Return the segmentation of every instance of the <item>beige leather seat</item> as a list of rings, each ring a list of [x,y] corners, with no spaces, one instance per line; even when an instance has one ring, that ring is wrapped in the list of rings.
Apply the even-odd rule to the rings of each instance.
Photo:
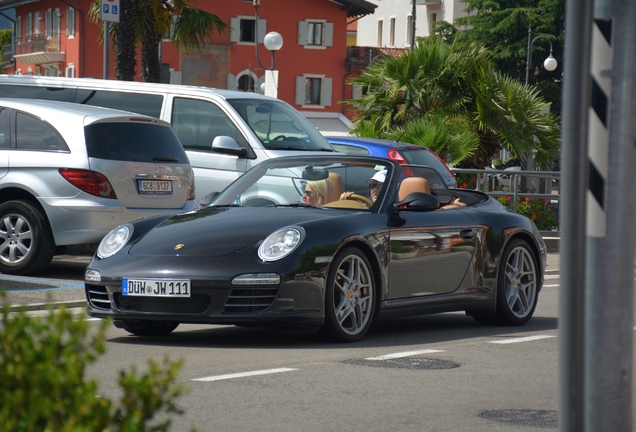
[[[339,200],[341,195],[345,192],[344,184],[342,178],[339,174],[334,172],[330,172],[328,178],[331,183],[333,187],[333,191],[330,197],[326,197],[326,202],[331,202]]]
[[[410,193],[417,192],[421,192],[431,194],[430,186],[428,180],[420,177],[408,177],[403,180],[400,186],[398,194],[398,200],[400,201],[406,198]]]

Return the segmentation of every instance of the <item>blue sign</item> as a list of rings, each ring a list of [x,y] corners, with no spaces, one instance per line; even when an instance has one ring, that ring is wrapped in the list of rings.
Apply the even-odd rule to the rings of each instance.
[[[103,21],[119,23],[120,10],[119,5],[120,0],[101,0],[100,15],[100,19]]]

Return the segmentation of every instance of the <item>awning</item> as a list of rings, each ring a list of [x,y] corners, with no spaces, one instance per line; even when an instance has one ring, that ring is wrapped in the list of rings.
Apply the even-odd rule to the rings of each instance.
[[[300,111],[320,132],[323,136],[349,136],[352,125],[350,120],[342,114],[338,113],[312,112]]]

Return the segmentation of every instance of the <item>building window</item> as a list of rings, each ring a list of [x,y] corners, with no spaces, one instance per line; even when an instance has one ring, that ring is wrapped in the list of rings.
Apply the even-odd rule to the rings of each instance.
[[[67,11],[66,20],[66,29],[67,37],[72,38],[74,37],[75,29],[75,9],[71,7],[69,7]]]
[[[238,83],[237,90],[241,91],[250,92],[254,92],[255,90],[255,81],[253,77],[248,74],[244,74],[238,78]]]
[[[407,31],[406,40],[408,45],[411,45],[413,41],[412,36],[413,38],[413,18],[410,14],[407,18],[407,26],[406,24]]]
[[[251,19],[241,19],[240,22],[239,40],[242,42],[255,42],[255,20]]]
[[[305,84],[305,94],[304,105],[321,105],[321,90],[322,78],[307,78]]]
[[[323,20],[307,20],[303,21],[299,21],[298,30],[298,44],[307,48],[323,48],[333,46],[333,23],[327,22]]]
[[[383,22],[384,21],[380,20],[378,22],[377,32],[378,30],[377,37],[377,45],[378,47],[382,47],[383,45],[383,41],[382,37],[383,33]]]
[[[434,30],[435,24],[437,21],[437,13],[430,13],[429,16],[429,35],[433,34]]]
[[[322,23],[314,22],[308,22],[308,36],[307,45],[322,45],[322,41],[323,25]]]
[[[256,40],[256,32],[258,29],[258,41],[262,43],[266,32],[266,20],[262,19],[258,19],[258,27],[254,18],[255,17],[239,17],[230,17],[230,27],[231,25],[230,38],[231,42],[253,44]]]
[[[59,65],[43,65],[44,71],[44,76],[56,77],[60,77],[60,72]],[[39,72],[38,70],[38,74],[39,76]]]
[[[16,21],[15,25],[16,27],[15,32],[18,46],[22,43],[22,18],[23,17],[20,16],[16,17]]]
[[[395,28],[396,20],[395,18],[391,18],[390,21],[390,38],[389,45],[391,46],[395,46]]]
[[[332,102],[332,79],[328,78],[323,75],[305,75],[296,77],[296,97],[295,101],[297,105],[303,106],[322,107],[331,106]]]
[[[68,65],[65,70],[65,77],[74,78],[75,76],[75,69],[74,65]]]
[[[33,30],[33,20],[32,13],[28,13],[27,15],[26,22],[26,38],[27,42],[31,42],[32,38]]]
[[[36,37],[40,35],[40,26],[41,16],[40,11],[36,11],[35,13],[34,22],[34,34]]]

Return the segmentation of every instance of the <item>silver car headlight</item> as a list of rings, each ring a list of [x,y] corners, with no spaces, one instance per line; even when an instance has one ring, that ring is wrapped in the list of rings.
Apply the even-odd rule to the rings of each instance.
[[[124,247],[133,234],[133,227],[130,225],[120,225],[109,232],[101,241],[97,249],[97,256],[103,259],[107,258],[115,254]]]
[[[302,242],[305,236],[304,230],[300,227],[286,227],[278,230],[266,237],[259,247],[258,252],[259,258],[266,262],[277,261],[291,254]]]

